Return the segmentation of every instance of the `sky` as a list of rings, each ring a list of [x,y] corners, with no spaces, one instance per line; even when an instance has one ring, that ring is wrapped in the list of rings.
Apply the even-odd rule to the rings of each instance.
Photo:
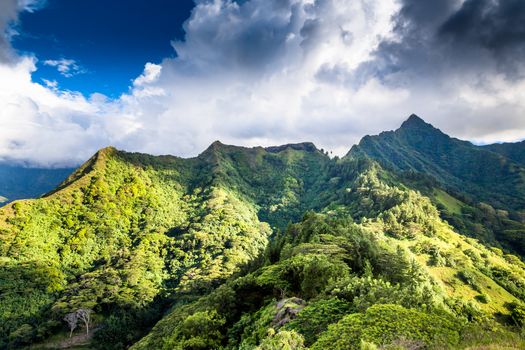
[[[520,0],[151,0],[0,0],[0,160],[18,161],[35,166],[57,167],[78,165],[102,147],[112,145],[124,150],[189,157],[197,155],[215,140],[243,146],[276,145],[294,142],[312,141],[318,146],[342,156],[365,135],[397,128],[410,114],[415,113],[451,135],[480,144],[522,140],[525,135],[525,2]]]

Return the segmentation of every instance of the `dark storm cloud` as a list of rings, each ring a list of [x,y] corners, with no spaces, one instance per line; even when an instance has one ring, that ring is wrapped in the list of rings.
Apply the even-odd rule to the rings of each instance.
[[[443,76],[459,71],[472,71],[482,69],[488,69],[506,74],[508,78],[520,79],[524,69],[523,56],[525,52],[525,0],[467,0],[462,3],[457,0],[429,1],[413,0],[403,0],[401,9],[395,17],[394,31],[396,39],[382,42],[376,53],[376,60],[362,67],[366,71],[371,71],[380,76],[385,76],[402,71],[410,72],[415,75],[432,77]]]
[[[467,0],[460,9],[449,18],[441,27],[441,33],[450,36],[458,42],[464,42],[485,47],[491,50],[498,51],[514,47],[522,47],[525,43],[525,1],[521,0],[508,0],[496,2],[485,0]]]
[[[525,46],[525,0],[502,0],[498,1],[484,0],[468,0],[441,26],[439,34],[442,38],[450,40],[455,46],[478,47],[488,50],[497,60],[513,67],[517,64],[522,63]]]

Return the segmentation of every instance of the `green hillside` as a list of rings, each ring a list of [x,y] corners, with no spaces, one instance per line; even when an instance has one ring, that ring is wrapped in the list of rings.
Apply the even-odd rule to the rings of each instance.
[[[444,348],[459,349],[524,349],[525,343],[519,332],[525,320],[525,293],[524,236],[521,167],[503,156],[444,135],[421,120],[411,117],[400,130],[365,139],[341,159],[331,159],[310,143],[264,148],[246,148],[214,143],[198,157],[189,159],[121,152],[113,148],[102,149],[54,190],[41,199],[16,201],[0,208],[0,348],[153,349],[402,349]],[[90,333],[80,323],[71,332],[63,318],[80,310],[91,310]],[[488,186],[498,175],[505,181],[506,191]],[[489,165],[492,173],[470,174]]]
[[[365,136],[360,143],[350,150],[349,155],[365,155],[380,162],[385,167],[396,171],[425,173],[430,175],[446,187],[466,194],[476,200],[489,202],[499,208],[519,210],[525,207],[525,170],[511,159],[490,151],[486,148],[473,145],[469,142],[452,138],[425,122],[413,114],[398,130],[384,133],[376,136]]]
[[[502,324],[514,324],[510,312],[524,301],[525,276],[524,265],[517,257],[503,254],[500,249],[490,249],[453,231],[451,227],[440,219],[437,210],[430,201],[416,192],[388,184],[388,176],[376,164],[364,161],[344,160],[333,165],[332,173],[339,175],[345,189],[319,214],[308,212],[299,223],[291,225],[280,235],[275,238],[266,253],[266,259],[249,273],[229,281],[209,294],[191,302],[179,302],[133,349],[206,349],[210,348],[241,349],[360,349],[361,341],[394,347],[398,342],[407,341],[406,346],[446,346],[450,348],[467,348],[472,345],[504,343],[515,350],[525,345],[519,337],[506,329]],[[350,169],[361,169],[361,172],[346,172]],[[357,326],[351,320],[359,320]]]
[[[413,114],[399,129],[374,136],[366,136],[350,150],[347,157],[366,157],[377,161],[384,167],[398,174],[403,183],[417,189],[433,200],[441,210],[442,216],[460,232],[492,245],[502,244],[506,248],[514,251],[521,255],[525,255],[525,178],[525,168],[513,160],[491,151],[486,147],[476,146],[468,142],[452,138]]]
[[[501,143],[489,145],[484,146],[484,148],[491,151],[502,155],[522,165],[525,165],[525,141],[514,143]]]

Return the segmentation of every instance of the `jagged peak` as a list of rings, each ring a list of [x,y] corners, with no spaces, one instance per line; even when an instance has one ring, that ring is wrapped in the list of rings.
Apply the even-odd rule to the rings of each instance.
[[[401,129],[436,129],[434,126],[427,122],[417,115],[415,114],[411,114],[407,120],[403,122],[400,128]]]
[[[224,144],[219,140],[217,140],[213,142],[209,147],[218,147],[225,146],[225,144]]]
[[[101,156],[106,155],[110,155],[114,154],[119,151],[113,146],[109,146],[102,148],[97,151],[96,155]]]

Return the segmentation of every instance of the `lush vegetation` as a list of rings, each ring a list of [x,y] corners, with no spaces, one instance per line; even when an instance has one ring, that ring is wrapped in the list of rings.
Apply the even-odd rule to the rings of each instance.
[[[492,151],[478,150],[474,146],[455,140],[413,117],[398,131],[366,139],[343,159],[332,159],[309,143],[267,148],[243,148],[214,143],[198,157],[190,159],[120,152],[110,148],[101,150],[52,193],[41,199],[14,202],[0,209],[0,348],[59,347],[82,336],[89,349],[248,349],[412,349],[435,348],[474,349],[495,344],[517,349],[525,347],[519,331],[525,324],[525,290],[524,237],[521,168]],[[509,189],[490,188],[491,175],[475,173],[472,167],[489,166]],[[87,311],[90,322],[69,322]],[[488,152],[493,157],[464,158],[477,152]]]
[[[480,147],[467,142],[452,138],[415,116],[411,116],[397,131],[381,133],[377,136],[367,136],[349,152],[349,157],[366,157],[376,160],[385,168],[396,172],[404,184],[417,189],[433,200],[440,210],[443,218],[464,234],[481,240],[490,245],[500,246],[525,256],[525,169],[523,165],[523,143],[494,145]]]

